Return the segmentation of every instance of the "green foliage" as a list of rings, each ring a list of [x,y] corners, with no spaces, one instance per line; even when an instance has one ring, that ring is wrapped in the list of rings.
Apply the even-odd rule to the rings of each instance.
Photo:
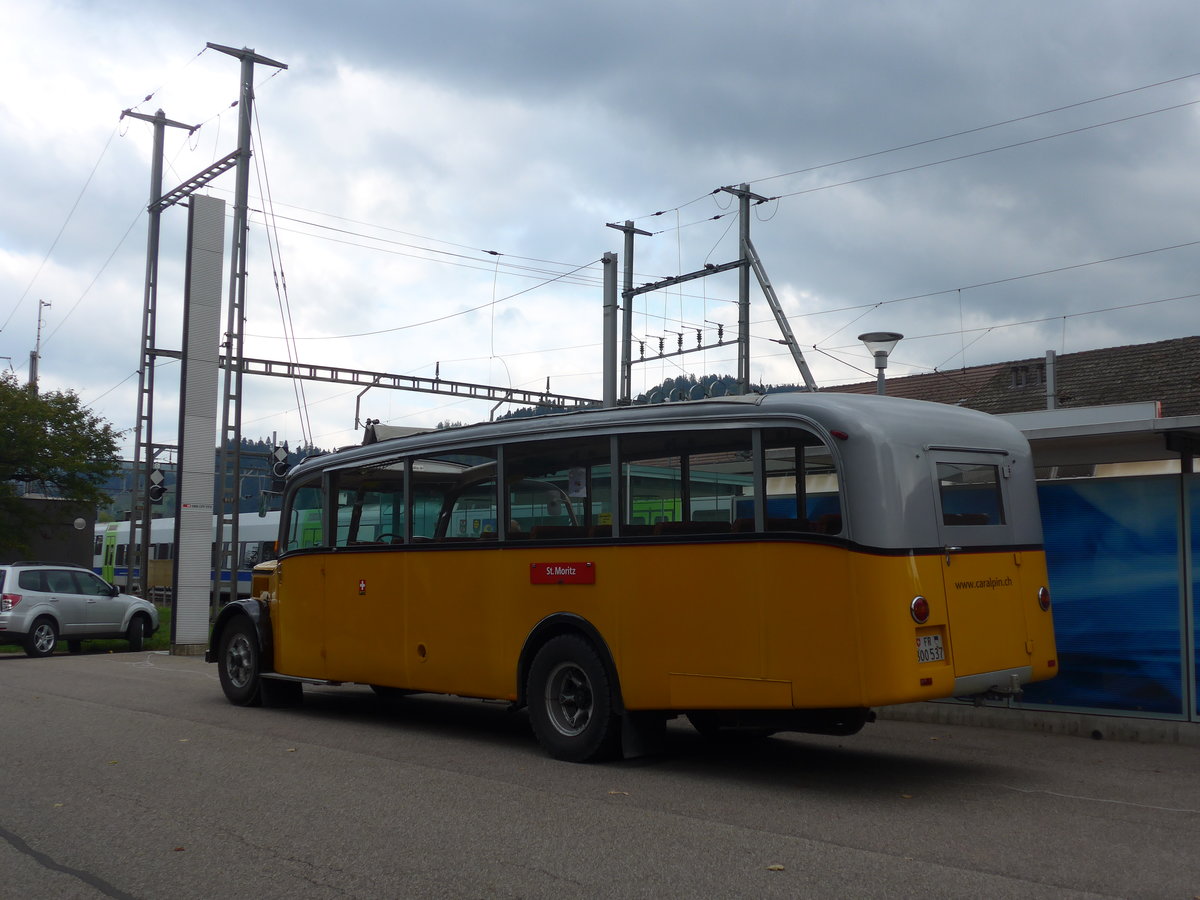
[[[111,425],[83,406],[75,392],[50,392],[39,394],[18,382],[11,372],[0,373],[0,543],[19,544],[18,536],[32,524],[33,512],[20,499],[17,483],[24,483],[26,492],[61,498],[89,506],[97,506],[109,501],[102,484],[118,470],[118,435]]]

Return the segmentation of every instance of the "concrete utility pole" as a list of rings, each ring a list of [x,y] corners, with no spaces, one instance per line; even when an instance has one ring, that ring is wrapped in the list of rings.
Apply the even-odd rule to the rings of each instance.
[[[165,127],[170,126],[187,130],[190,136],[198,127],[167,119],[161,108],[152,116],[126,109],[121,115],[150,123],[153,127],[153,140],[148,215],[147,244],[137,406],[131,500],[129,540],[126,557],[130,574],[127,580],[127,589],[132,590],[132,573],[136,559],[144,590],[149,569],[151,504],[149,473],[153,470],[158,453],[167,447],[155,445],[153,430],[153,404],[156,360],[158,356],[156,330],[158,271],[162,206],[162,182]]]
[[[606,223],[608,227],[624,232],[622,299],[622,325],[620,371],[619,399],[622,404],[629,404],[632,400],[631,374],[632,362],[631,355],[632,333],[632,309],[634,262],[634,235],[652,236],[651,232],[635,227],[632,220],[625,220],[624,224]]]
[[[739,290],[738,295],[738,365],[737,382],[739,395],[750,393],[751,376],[750,357],[750,326],[749,303],[750,264],[745,254],[745,249],[750,239],[750,199],[763,202],[768,198],[750,192],[748,184],[743,183],[737,189],[727,188],[721,189],[739,198],[739,248],[742,252],[742,259],[738,277]]]
[[[603,350],[603,407],[616,407],[617,395],[617,316],[618,310],[617,293],[616,254],[611,252],[603,253],[604,277]]]

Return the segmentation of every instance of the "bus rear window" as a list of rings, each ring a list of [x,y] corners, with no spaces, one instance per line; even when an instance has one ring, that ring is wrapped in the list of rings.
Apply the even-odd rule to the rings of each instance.
[[[958,526],[1000,525],[1005,523],[1005,519],[998,466],[985,464],[937,462],[937,469],[943,524]]]

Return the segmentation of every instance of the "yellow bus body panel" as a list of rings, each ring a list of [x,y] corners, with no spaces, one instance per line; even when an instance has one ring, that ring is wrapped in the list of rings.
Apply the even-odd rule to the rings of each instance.
[[[1055,656],[1051,616],[1037,607],[1037,588],[1046,583],[1044,555],[1036,551],[954,555],[948,576],[942,555],[879,555],[816,542],[764,541],[696,544],[416,550],[291,555],[279,562],[270,603],[276,670],[283,674],[487,698],[518,699],[518,660],[530,633],[547,617],[565,612],[588,622],[603,639],[617,669],[622,697],[627,709],[713,709],[863,707],[951,696],[956,676],[1032,665],[1035,679],[1052,676]],[[533,563],[593,563],[595,584],[533,584],[529,573]],[[933,632],[941,636],[946,659],[919,664],[916,639]],[[913,620],[909,606],[917,593],[928,599],[931,615],[923,626]],[[1008,580],[1003,589],[944,589],[958,581]]]

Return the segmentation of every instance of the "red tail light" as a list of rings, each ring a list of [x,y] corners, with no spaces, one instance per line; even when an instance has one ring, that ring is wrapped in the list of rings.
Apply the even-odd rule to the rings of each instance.
[[[1051,596],[1049,591],[1045,586],[1039,587],[1038,596],[1038,601],[1040,608],[1044,611],[1048,611],[1051,606]]]
[[[11,611],[14,607],[18,605],[22,598],[22,595],[13,593],[4,593],[0,595],[0,612],[6,612]]]
[[[914,621],[918,624],[923,624],[928,620],[930,613],[930,609],[928,601],[922,596],[918,595],[910,602],[910,613]]]

